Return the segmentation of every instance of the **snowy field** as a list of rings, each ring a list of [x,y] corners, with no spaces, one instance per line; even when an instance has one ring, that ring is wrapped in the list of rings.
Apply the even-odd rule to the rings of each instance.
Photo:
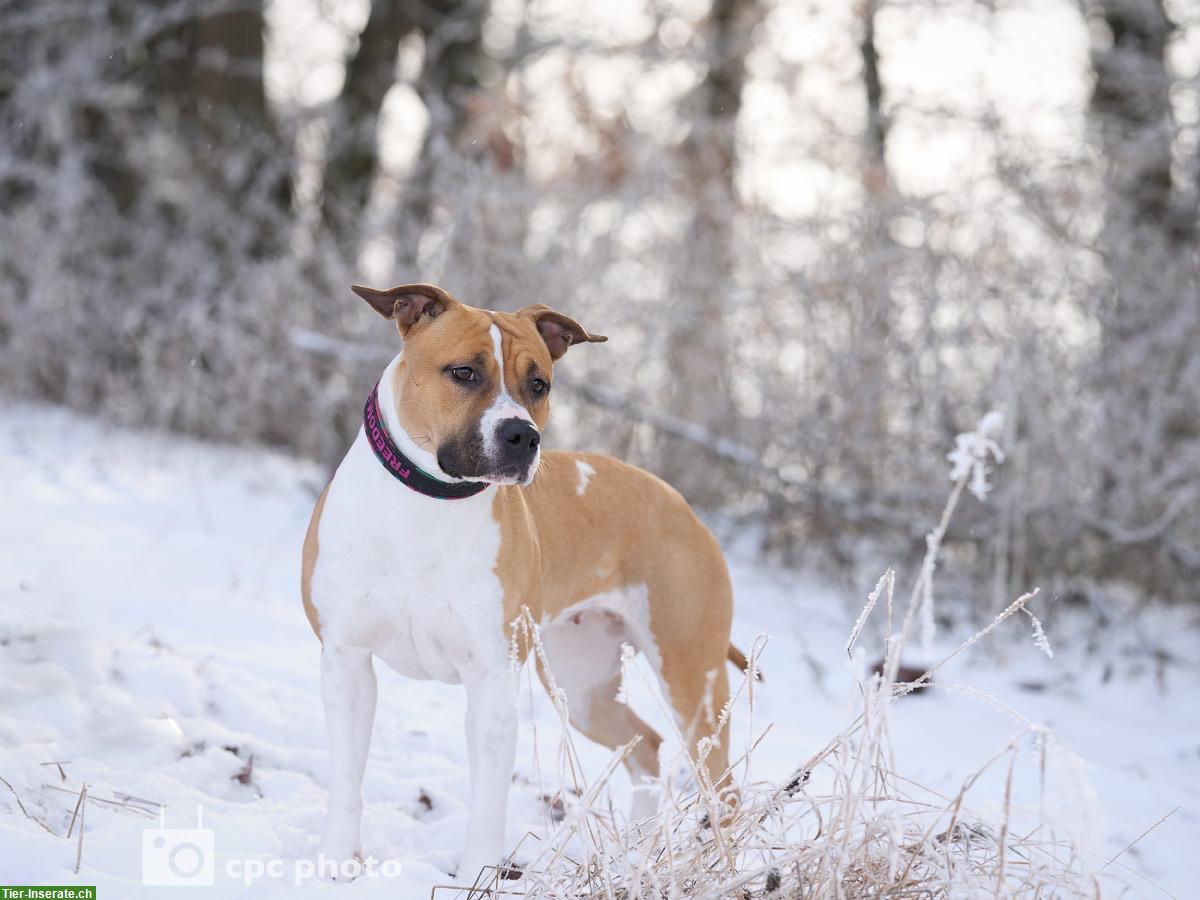
[[[113,430],[54,409],[0,405],[0,471],[6,491],[0,522],[0,749],[0,799],[0,883],[96,884],[102,898],[171,894],[171,888],[143,888],[143,829],[157,828],[156,803],[166,804],[168,828],[193,828],[198,804],[214,837],[216,897],[292,895],[295,862],[313,853],[322,825],[328,762],[318,683],[318,646],[298,599],[299,549],[322,472],[277,455],[216,448],[172,437]],[[1049,728],[1079,761],[1064,752],[1048,774],[1046,812],[1075,834],[1095,871],[1165,815],[1175,812],[1107,868],[1139,896],[1200,897],[1200,647],[1195,610],[1113,611],[1109,628],[1090,632],[1066,614],[1045,616],[1056,657],[1047,660],[1034,645],[1024,616],[1006,623],[991,642],[957,658],[938,676],[941,684],[968,684]],[[399,876],[360,879],[347,886],[306,880],[301,891],[342,896],[424,897],[455,868],[466,822],[468,789],[460,688],[405,681],[380,668],[380,701],[365,785],[364,849],[378,860],[399,861]],[[863,666],[849,666],[844,648],[856,611],[837,591],[789,572],[764,569],[734,548],[735,642],[748,650],[759,633],[772,636],[761,660],[766,677],[751,714],[743,701],[734,717],[734,755],[771,725],[752,757],[750,778],[781,780],[843,728]],[[1018,731],[1018,722],[996,705],[963,690],[934,690],[898,701],[891,726],[898,771],[928,787],[952,794]],[[535,857],[537,841],[559,816],[558,717],[536,684],[522,696],[522,726],[507,837],[519,863]],[[1014,804],[1037,806],[1041,775],[1030,751],[1015,768]],[[1000,808],[1004,773],[990,770],[967,795],[979,811]],[[284,875],[245,882],[229,875],[229,862],[283,860]],[[588,778],[602,771],[610,752],[576,738]],[[80,822],[66,840],[82,784],[87,784],[80,872],[74,875]],[[628,787],[621,775],[612,788],[614,805],[625,807]],[[649,691],[633,690],[633,703],[654,705]],[[958,643],[943,635],[933,656]],[[1104,880],[1106,892],[1117,893],[1119,880]]]

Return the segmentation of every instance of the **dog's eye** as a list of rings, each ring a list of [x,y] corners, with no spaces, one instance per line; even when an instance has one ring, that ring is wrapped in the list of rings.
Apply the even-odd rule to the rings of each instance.
[[[535,397],[540,397],[546,394],[550,386],[543,378],[534,378],[530,385],[531,394]]]
[[[475,370],[468,366],[453,367],[450,370],[452,377],[461,382],[473,382],[477,381],[477,376]]]

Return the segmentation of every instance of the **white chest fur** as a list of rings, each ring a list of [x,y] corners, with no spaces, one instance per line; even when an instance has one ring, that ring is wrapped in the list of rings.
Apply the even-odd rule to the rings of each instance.
[[[492,512],[494,489],[463,499],[436,499],[419,494],[393,478],[375,457],[361,430],[329,487],[318,531],[319,555],[312,577],[312,600],[321,622],[323,640],[328,644],[366,648],[404,676],[457,683],[507,662],[507,645],[503,635],[502,589],[495,571],[501,536]],[[380,387],[381,407],[389,408],[385,390],[390,373],[386,373]],[[402,444],[402,449],[425,466],[436,465]],[[394,422],[390,430],[399,438]]]

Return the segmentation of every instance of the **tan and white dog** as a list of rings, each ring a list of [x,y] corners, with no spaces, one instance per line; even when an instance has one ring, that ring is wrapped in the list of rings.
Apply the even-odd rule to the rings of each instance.
[[[542,451],[540,438],[549,416],[553,366],[573,344],[606,340],[542,304],[505,314],[466,306],[436,286],[412,283],[385,291],[353,287],[376,311],[397,323],[404,349],[385,369],[355,441],[315,506],[303,548],[302,591],[306,614],[322,643],[322,691],[331,747],[330,795],[322,852],[333,861],[360,855],[361,788],[376,703],[373,656],[408,677],[464,684],[468,700],[466,728],[471,779],[471,812],[458,878],[471,883],[484,866],[501,864],[517,727],[515,677],[510,660],[510,626],[526,606],[538,624],[552,675],[566,695],[571,723],[590,738],[613,749],[641,736],[625,763],[635,784],[634,817],[654,814],[656,793],[635,786],[658,775],[660,736],[616,697],[623,643],[647,656],[686,734],[709,737],[728,696],[727,659],[745,668],[745,659],[729,642],[732,607],[729,575],[718,543],[677,492],[653,475],[604,455]],[[727,736],[724,729],[704,763],[713,785],[727,784]]]

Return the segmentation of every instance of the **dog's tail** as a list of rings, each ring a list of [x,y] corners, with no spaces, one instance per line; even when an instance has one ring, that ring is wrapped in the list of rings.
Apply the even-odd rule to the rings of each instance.
[[[741,650],[731,643],[728,648],[727,659],[743,672],[747,672],[749,667],[749,663],[746,656]],[[759,681],[765,681],[762,672],[756,665],[755,670],[755,678]]]

